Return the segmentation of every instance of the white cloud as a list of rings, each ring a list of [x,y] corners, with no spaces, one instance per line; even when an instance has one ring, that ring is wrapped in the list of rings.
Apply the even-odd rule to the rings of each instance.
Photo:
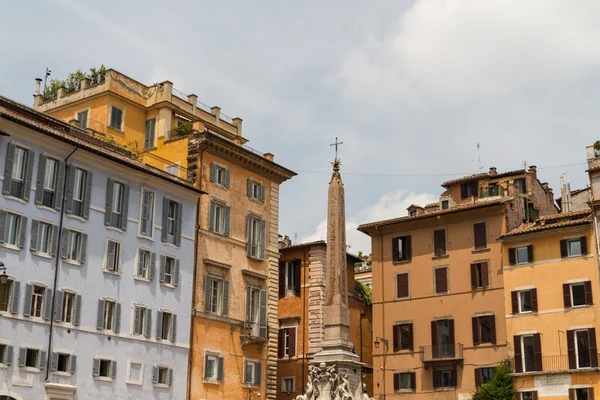
[[[347,54],[335,76],[328,81],[340,83],[345,98],[358,102],[368,101],[372,106],[389,108],[398,107],[397,101],[407,104],[431,106],[431,102],[453,103],[469,100],[477,96],[504,95],[518,89],[525,90],[532,85],[556,85],[600,66],[600,48],[597,41],[600,36],[600,3],[596,0],[583,0],[575,2],[560,0],[422,0],[415,2],[411,9],[401,15],[397,24],[385,38],[379,40],[371,36],[364,43]]]
[[[406,209],[410,204],[424,205],[436,201],[439,197],[428,193],[416,193],[403,190],[395,190],[384,195],[374,204],[363,209],[355,215],[346,216],[346,230],[347,244],[351,246],[350,252],[356,253],[360,250],[366,253],[370,253],[371,245],[370,238],[366,235],[358,231],[357,228],[360,224],[395,218],[407,215]],[[309,242],[319,240],[326,240],[327,234],[327,221],[323,220],[318,225],[313,233],[300,239],[299,243]]]

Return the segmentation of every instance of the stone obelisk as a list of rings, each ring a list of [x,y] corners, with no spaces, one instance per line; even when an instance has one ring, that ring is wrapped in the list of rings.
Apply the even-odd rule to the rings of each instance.
[[[337,156],[337,137],[336,140],[336,157],[333,163],[333,174],[329,184],[328,201],[327,234],[327,257],[325,285],[324,323],[324,338],[321,351],[315,354],[314,359],[311,363],[311,373],[309,379],[316,389],[314,399],[342,400],[351,399],[362,400],[362,364],[357,356],[353,351],[353,344],[349,337],[350,316],[348,305],[348,293],[344,188],[339,170],[341,164]]]

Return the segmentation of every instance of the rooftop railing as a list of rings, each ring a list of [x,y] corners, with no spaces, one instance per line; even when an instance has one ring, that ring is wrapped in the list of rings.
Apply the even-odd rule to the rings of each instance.
[[[172,88],[172,94],[177,97],[189,103],[188,95],[181,91],[175,88]],[[196,102],[196,106],[206,112],[212,115],[211,107],[201,101],[197,100]],[[233,118],[226,114],[222,113],[220,115],[220,119],[223,121],[233,125]]]
[[[424,346],[420,346],[420,353],[422,362],[431,362],[453,360],[458,360],[463,359],[463,344],[459,343],[454,344],[444,345],[435,345],[437,346],[430,345]]]

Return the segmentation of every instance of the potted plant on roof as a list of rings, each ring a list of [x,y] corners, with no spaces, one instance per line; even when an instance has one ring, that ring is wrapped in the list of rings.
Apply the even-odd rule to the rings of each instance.
[[[593,146],[595,155],[596,157],[600,157],[600,140],[597,140],[594,144]]]

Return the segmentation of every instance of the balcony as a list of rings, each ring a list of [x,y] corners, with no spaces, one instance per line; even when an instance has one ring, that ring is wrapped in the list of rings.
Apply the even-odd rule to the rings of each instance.
[[[435,346],[420,346],[420,352],[421,360],[425,365],[449,362],[456,363],[462,363],[463,359],[463,344],[457,343],[458,344]]]
[[[527,374],[559,373],[570,371],[582,371],[580,372],[592,371],[596,372],[600,369],[597,367],[592,367],[592,362],[591,358],[579,360],[579,364],[576,359],[574,362],[583,366],[579,368],[570,368],[568,355],[554,355],[550,356],[541,356],[542,365],[541,368],[536,368],[534,364],[529,365],[525,365],[528,370],[523,372],[515,373],[516,375]],[[595,365],[598,365],[597,361]]]
[[[497,185],[491,185],[487,187],[481,187],[479,193],[479,198],[481,199],[485,198],[498,197],[503,197],[504,195],[504,187]]]

